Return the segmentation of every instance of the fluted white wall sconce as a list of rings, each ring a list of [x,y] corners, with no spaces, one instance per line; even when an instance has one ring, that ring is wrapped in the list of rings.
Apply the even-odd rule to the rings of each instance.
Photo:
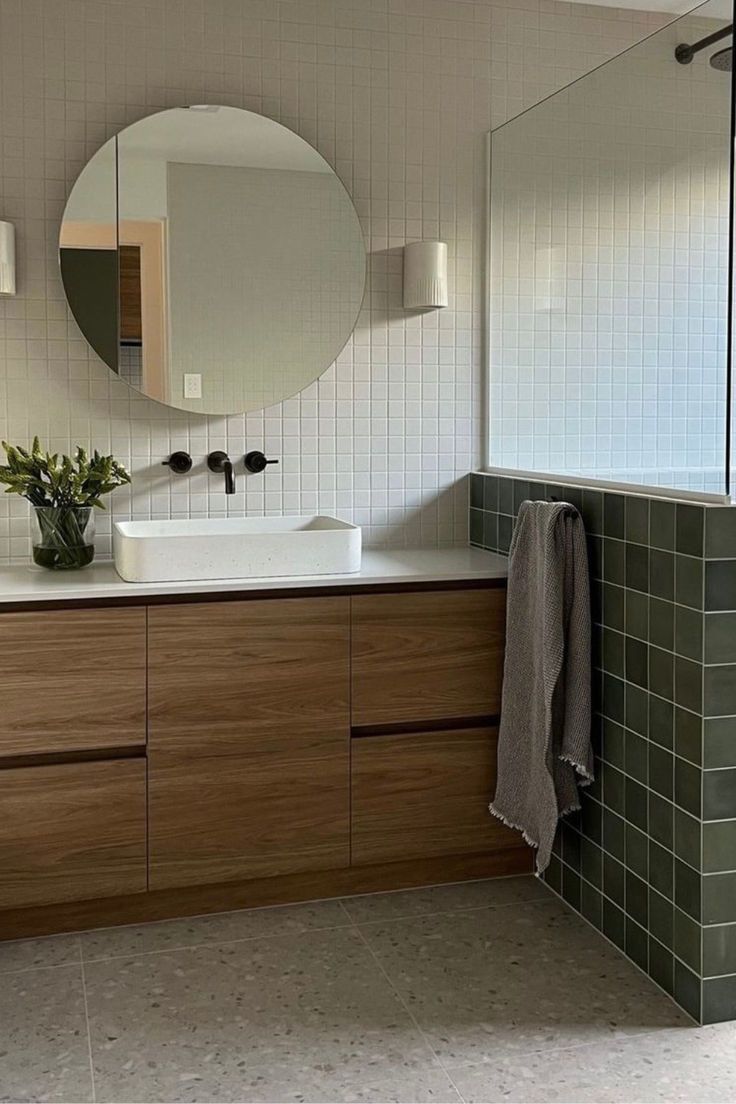
[[[403,304],[405,308],[439,308],[448,306],[447,255],[447,244],[440,241],[420,241],[406,244],[404,250]]]
[[[16,295],[15,240],[15,230],[13,224],[5,221],[0,221],[0,295]]]

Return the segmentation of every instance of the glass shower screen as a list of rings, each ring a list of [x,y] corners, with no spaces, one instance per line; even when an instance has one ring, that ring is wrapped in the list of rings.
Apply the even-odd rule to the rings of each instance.
[[[722,495],[728,491],[732,129],[729,36],[695,53],[689,64],[675,59],[677,46],[696,42],[729,26],[721,0],[712,0],[490,134],[488,329],[488,461],[492,467]]]

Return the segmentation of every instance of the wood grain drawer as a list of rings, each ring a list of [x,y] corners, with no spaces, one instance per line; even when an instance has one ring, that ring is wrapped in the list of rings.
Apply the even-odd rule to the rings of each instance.
[[[499,587],[485,590],[447,591],[357,596],[352,599],[352,726],[366,726],[447,719],[495,716],[499,713],[505,631],[506,588]]]
[[[146,859],[146,770],[144,758],[15,768],[0,770],[0,909],[97,898],[144,892],[147,886]]]
[[[3,614],[0,622],[4,638],[2,707],[0,711],[0,757],[143,745],[146,737],[146,609],[135,607],[122,609],[60,610]]]
[[[160,889],[347,866],[349,862],[349,598],[331,597],[162,606],[149,610],[149,792],[151,889]]]
[[[508,829],[489,813],[488,806],[494,792],[497,739],[496,728],[481,727],[458,730],[356,738],[352,742],[352,863],[356,865],[492,851],[522,845],[521,835]]]

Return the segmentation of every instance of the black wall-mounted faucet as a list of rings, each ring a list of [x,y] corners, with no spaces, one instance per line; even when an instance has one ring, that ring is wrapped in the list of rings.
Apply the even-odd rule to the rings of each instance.
[[[265,455],[259,451],[254,450],[247,453],[244,461],[246,470],[251,473],[258,473],[263,472],[268,465],[277,464],[280,462],[275,459],[267,459]]]
[[[235,494],[235,479],[234,466],[227,453],[222,450],[217,450],[210,453],[207,458],[207,466],[210,471],[217,474],[224,474],[225,480],[225,494],[230,495]],[[258,474],[264,472],[267,466],[280,463],[277,459],[268,459],[262,451],[252,450],[244,458],[244,464],[246,472]],[[172,472],[179,474],[186,474],[191,471],[193,464],[191,456],[183,451],[176,451],[171,454],[169,458],[163,461],[163,466],[169,466]]]
[[[186,451],[174,451],[168,459],[162,462],[163,466],[169,466],[172,472],[179,474],[186,474],[191,471],[193,464],[191,456]]]
[[[221,450],[217,450],[210,453],[207,458],[208,469],[214,473],[220,474],[224,473],[225,479],[225,494],[230,495],[235,494],[235,479],[233,466],[226,452]]]

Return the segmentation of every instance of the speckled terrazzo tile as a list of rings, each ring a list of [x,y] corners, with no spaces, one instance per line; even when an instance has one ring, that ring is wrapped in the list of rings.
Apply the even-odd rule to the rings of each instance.
[[[80,937],[76,934],[34,939],[4,941],[0,943],[0,974],[12,971],[73,964],[80,961]]]
[[[82,935],[82,950],[85,961],[111,957],[153,952],[253,938],[297,934],[309,930],[344,926],[350,922],[337,901],[325,901],[298,905],[240,911],[139,925],[94,930]]]
[[[347,898],[343,902],[351,916],[357,922],[395,919],[439,912],[450,912],[483,907],[505,906],[535,900],[550,900],[550,890],[538,879],[532,876],[520,876],[376,894]]]
[[[253,1078],[246,1078],[239,1099],[243,1104],[352,1104],[460,1104],[461,1099],[444,1071],[432,1069],[416,1069],[409,1071],[399,1069],[390,1078],[376,1079],[369,1074],[358,1080],[346,1080],[336,1071],[307,1079],[301,1074],[286,1081],[275,1081],[260,1075]]]
[[[88,963],[85,967],[88,1007],[98,1101],[240,1101],[246,1085],[259,1076],[273,1081],[311,1084],[320,1078],[387,1081],[403,1068],[406,1072],[438,1065],[356,930],[345,928],[319,932],[306,932],[293,939],[262,939]]]
[[[730,1025],[729,1037],[718,1036],[709,1029],[685,1028],[558,1051],[509,1057],[478,1067],[448,1070],[468,1104],[490,1104],[500,1100],[512,1104],[606,1104],[610,1102],[629,1104],[633,1101],[662,1102],[669,1104],[714,1104],[734,1101],[734,1065],[736,1061],[736,1030]]]
[[[553,899],[513,909],[485,909],[363,925],[361,930],[444,1064],[462,1065],[508,1052],[552,1049],[691,1022],[629,962],[562,903]]]
[[[81,971],[80,965],[45,969],[34,969],[3,975],[0,989],[0,1100],[16,1102],[85,1102],[93,1099]]]

